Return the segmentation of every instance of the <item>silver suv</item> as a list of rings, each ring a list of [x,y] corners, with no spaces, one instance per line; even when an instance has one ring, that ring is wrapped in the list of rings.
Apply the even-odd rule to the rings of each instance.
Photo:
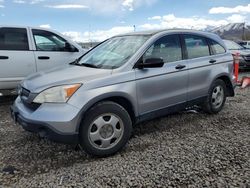
[[[200,105],[207,112],[213,114],[221,112],[227,96],[234,96],[233,58],[230,52],[226,49],[222,40],[216,35],[199,31],[185,30],[163,30],[157,31],[137,32],[118,36],[108,39],[87,53],[77,61],[66,66],[45,72],[41,72],[29,77],[20,84],[19,95],[11,109],[13,118],[27,131],[38,133],[43,137],[66,143],[79,143],[84,150],[91,155],[102,156],[112,155],[124,147],[130,138],[133,126],[137,123],[181,110],[194,105]]]

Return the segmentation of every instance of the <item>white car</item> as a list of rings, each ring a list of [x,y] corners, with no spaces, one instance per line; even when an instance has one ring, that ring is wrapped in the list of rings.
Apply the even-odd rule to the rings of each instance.
[[[0,93],[4,93],[8,90],[15,89],[22,79],[31,74],[39,71],[43,71],[54,67],[62,65],[67,64],[76,60],[86,52],[81,46],[72,41],[61,34],[55,31],[50,30],[41,28],[23,27],[7,26],[0,26]]]
[[[243,41],[239,42],[240,45],[247,49],[250,49],[250,41]]]

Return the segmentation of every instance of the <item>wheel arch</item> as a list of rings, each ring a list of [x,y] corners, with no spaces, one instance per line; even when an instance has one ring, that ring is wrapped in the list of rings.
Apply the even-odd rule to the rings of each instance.
[[[135,124],[136,123],[137,111],[136,107],[133,103],[129,96],[126,94],[118,92],[119,93],[113,93],[112,95],[108,94],[103,94],[105,95],[98,96],[89,101],[85,106],[84,104],[84,108],[81,109],[78,122],[77,123],[76,131],[79,132],[80,126],[83,120],[84,120],[85,114],[87,111],[97,104],[101,102],[108,101],[114,102],[122,106],[129,114],[133,124]]]
[[[221,74],[219,75],[214,79],[212,83],[216,80],[220,79],[220,80],[224,81],[224,82],[226,85],[227,91],[226,95],[231,97],[235,96],[235,94],[234,87],[232,83],[229,75],[225,74]]]

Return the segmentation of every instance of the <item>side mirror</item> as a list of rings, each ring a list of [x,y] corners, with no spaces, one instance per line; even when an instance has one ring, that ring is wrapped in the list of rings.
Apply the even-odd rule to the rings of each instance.
[[[72,52],[78,52],[79,50],[69,43],[67,41],[65,44],[65,51]]]
[[[148,68],[159,68],[163,66],[164,64],[164,62],[162,58],[148,58],[150,59],[146,59],[143,63],[142,61],[138,66],[139,69]]]

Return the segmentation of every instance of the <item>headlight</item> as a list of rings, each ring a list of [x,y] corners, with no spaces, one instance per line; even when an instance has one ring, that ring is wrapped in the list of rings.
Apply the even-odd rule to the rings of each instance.
[[[72,85],[68,85],[58,86],[47,89],[43,91],[35,98],[33,102],[36,103],[62,103],[67,102],[72,95],[78,90],[81,85],[82,84],[74,84]]]

